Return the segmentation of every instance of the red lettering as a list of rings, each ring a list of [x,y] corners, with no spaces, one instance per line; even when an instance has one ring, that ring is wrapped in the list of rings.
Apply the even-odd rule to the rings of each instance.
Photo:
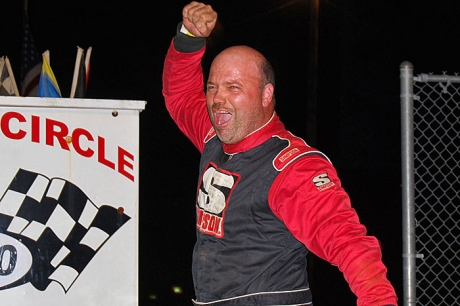
[[[197,228],[201,231],[211,235],[213,235],[220,238],[223,236],[223,231],[221,227],[222,225],[222,218],[212,214],[206,212],[202,210],[197,206]]]
[[[201,224],[203,215],[203,210],[199,209],[197,205],[197,225],[199,226]]]
[[[59,147],[64,150],[71,151],[68,139],[72,140],[74,151],[80,156],[88,158],[95,157],[96,153],[96,149],[93,145],[95,141],[95,137],[87,130],[83,128],[75,128],[72,132],[66,124],[66,123],[55,120],[34,115],[27,117],[18,112],[6,112],[0,116],[0,130],[5,137],[14,140],[18,140],[25,139],[30,133],[30,141],[33,143],[41,143],[43,138],[46,145]],[[116,163],[110,160],[106,156],[106,140],[101,136],[97,136],[97,162],[117,171],[125,177],[134,182],[135,178],[133,172],[135,165],[135,156],[130,152],[119,146],[116,147],[117,150]],[[206,231],[208,226],[216,228],[215,222],[219,220],[211,220],[209,215],[205,213],[200,213],[203,218],[199,221],[203,223],[202,229]],[[44,119],[44,127],[42,123]],[[212,224],[209,224],[210,220]]]
[[[215,220],[214,232],[216,233],[218,237],[221,236],[220,224],[221,224],[222,219],[218,217],[216,217]]]
[[[204,229],[207,229],[210,217],[211,216],[207,213],[205,213],[203,219],[203,223],[201,227]]]
[[[76,152],[82,156],[86,157],[90,157],[94,155],[94,151],[90,148],[85,149],[87,150],[82,149],[80,141],[81,136],[85,136],[87,140],[91,141],[95,141],[92,135],[86,130],[81,128],[78,128],[73,131],[72,136],[72,143],[74,148]]]
[[[70,150],[68,144],[65,139],[65,138],[69,133],[68,128],[64,123],[50,119],[47,118],[45,127],[46,133],[46,139],[45,141],[47,145],[54,146],[53,138],[56,137],[56,138],[62,149],[66,150]],[[57,130],[55,130],[55,127],[60,128]]]
[[[4,135],[9,138],[12,139],[17,140],[21,139],[25,137],[27,133],[23,130],[19,129],[16,133],[12,132],[10,128],[10,120],[14,118],[15,119],[20,122],[26,122],[26,121],[25,117],[21,114],[16,112],[7,112],[9,113],[5,113],[2,117],[1,124],[1,129]]]
[[[221,218],[217,217],[218,216],[211,215],[210,217],[210,221],[208,225],[208,231],[215,233],[218,237],[220,234],[220,228]]]
[[[105,140],[103,137],[99,136],[98,137],[98,161],[103,164],[112,169],[115,169],[115,164],[105,158]]]
[[[32,115],[31,132],[31,141],[34,142],[39,143],[40,141],[40,117]]]
[[[128,173],[125,169],[125,167],[127,167],[132,170],[133,170],[134,167],[132,163],[128,162],[125,158],[126,157],[130,159],[132,161],[134,161],[134,155],[133,155],[127,151],[120,147],[118,147],[118,172],[126,177],[132,181],[134,181],[134,176],[130,173]]]
[[[216,217],[214,216],[210,216],[209,222],[207,227],[208,231],[214,232],[214,228],[215,222]]]

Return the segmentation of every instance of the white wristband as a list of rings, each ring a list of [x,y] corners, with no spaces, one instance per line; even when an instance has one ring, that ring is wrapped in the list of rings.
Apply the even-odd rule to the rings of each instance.
[[[183,24],[182,25],[180,31],[180,32],[185,34],[191,37],[195,37],[194,35],[187,30]]]

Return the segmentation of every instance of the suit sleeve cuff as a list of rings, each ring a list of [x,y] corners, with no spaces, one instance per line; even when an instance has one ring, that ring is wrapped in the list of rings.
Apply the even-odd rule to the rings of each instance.
[[[180,31],[180,30],[182,26],[182,22],[180,23],[179,23],[176,29],[176,34],[173,40],[174,44],[174,48],[179,52],[188,53],[197,51],[201,49],[205,46],[206,42],[206,38],[197,37],[193,37],[186,34]]]

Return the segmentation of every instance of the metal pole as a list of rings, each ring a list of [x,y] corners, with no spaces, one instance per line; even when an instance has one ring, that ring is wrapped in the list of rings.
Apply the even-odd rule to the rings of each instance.
[[[414,187],[414,147],[413,124],[413,103],[414,99],[413,90],[413,64],[407,61],[403,61],[400,66],[401,106],[401,151],[402,173],[402,219],[403,281],[403,306],[416,305],[416,282],[415,269],[416,265],[415,238]]]

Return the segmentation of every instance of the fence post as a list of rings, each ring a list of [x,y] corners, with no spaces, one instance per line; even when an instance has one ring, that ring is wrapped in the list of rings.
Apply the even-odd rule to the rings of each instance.
[[[400,95],[401,105],[401,139],[402,183],[402,248],[403,252],[402,256],[403,260],[403,306],[416,305],[416,290],[415,261],[416,257],[415,246],[415,233],[414,174],[414,160],[413,162],[414,150],[413,119],[413,102],[414,98],[413,91],[413,66],[411,62],[405,61],[400,64],[400,81],[401,91]]]

